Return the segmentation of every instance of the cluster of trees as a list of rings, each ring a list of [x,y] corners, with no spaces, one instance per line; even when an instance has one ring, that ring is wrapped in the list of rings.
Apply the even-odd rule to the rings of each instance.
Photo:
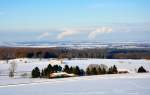
[[[117,68],[114,64],[114,66],[110,67],[107,72],[109,74],[117,74],[118,72]]]
[[[40,73],[40,69],[37,67],[35,67],[32,71],[32,78],[39,78],[37,77],[46,78],[50,78],[50,74],[60,72],[65,72],[69,74],[74,74],[79,76],[83,76],[85,74],[84,70],[79,68],[78,66],[72,67],[73,66],[69,67],[68,65],[65,65],[63,69],[61,66],[57,65],[52,66],[50,63],[46,68],[42,69]]]
[[[102,64],[100,65],[95,64],[97,65],[89,65],[86,70],[86,75],[95,75],[108,74],[117,74],[118,72],[117,67],[115,65],[109,68],[106,66]]]
[[[79,68],[78,66],[72,67],[73,66],[69,67],[68,65],[65,65],[63,69],[61,66],[57,65],[52,66],[50,63],[46,68],[42,69],[41,73],[40,70],[38,67],[35,67],[32,71],[32,78],[40,78],[38,77],[46,78],[50,78],[50,74],[60,72],[65,72],[69,74],[74,74],[80,76],[90,75],[94,75],[109,74],[117,74],[118,72],[117,67],[115,65],[108,68],[106,65],[102,64],[98,65],[99,64],[90,64],[86,69],[86,71],[83,71],[85,70]],[[142,73],[149,72],[142,66],[138,68],[138,73]]]
[[[50,78],[50,74],[60,72],[65,72],[69,74],[74,74],[78,76],[91,75],[107,74],[116,74],[118,73],[117,68],[115,65],[111,67],[108,69],[107,68],[105,65],[100,65],[96,66],[90,65],[87,67],[86,72],[82,69],[81,69],[77,66],[72,67],[74,66],[69,67],[68,65],[65,65],[63,69],[61,66],[57,65],[52,66],[50,63],[46,68],[42,69],[40,73],[40,69],[37,67],[35,67],[32,71],[32,78],[36,78],[40,77],[45,78]]]
[[[71,74],[72,73],[76,75],[81,76],[85,75],[85,72],[82,68],[81,70],[78,66],[72,67],[73,66],[70,67],[67,65],[66,64],[63,70],[63,72],[65,72]]]
[[[4,48],[0,48],[0,59],[4,59],[7,60],[17,58],[69,58],[67,59],[76,58],[99,58],[116,59],[150,59],[150,50],[148,49],[121,49],[103,48],[90,48],[80,49],[62,48],[57,47],[49,48],[16,48],[10,48],[6,47]]]
[[[57,65],[52,66],[50,63],[46,68],[42,69],[41,73],[40,70],[38,67],[35,67],[32,71],[32,78],[36,78],[40,77],[45,78],[50,78],[50,74],[60,72],[65,72],[69,74],[74,74],[80,76],[90,75],[94,75],[109,74],[117,74],[118,72],[117,67],[115,65],[108,68],[106,65],[102,64],[98,65],[99,64],[90,64],[86,69],[86,71],[83,71],[85,70],[79,68],[78,66],[72,67],[73,66],[69,67],[68,65],[65,65],[63,69],[61,66]],[[149,72],[142,66],[138,68],[138,73],[142,73]]]
[[[46,68],[42,69],[41,76],[41,77],[46,78],[50,78],[50,74],[60,72],[62,71],[62,67],[58,65],[51,66],[53,65],[49,64]]]
[[[41,73],[40,70],[38,67],[35,67],[32,71],[32,78],[36,78],[40,77],[45,78],[50,78],[50,74],[53,73],[61,72],[62,71],[62,67],[58,65],[51,66],[53,65],[49,64],[46,68],[42,69]]]

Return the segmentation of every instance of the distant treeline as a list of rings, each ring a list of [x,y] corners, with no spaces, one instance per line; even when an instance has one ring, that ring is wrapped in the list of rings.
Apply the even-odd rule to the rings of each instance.
[[[90,49],[88,48],[84,49],[80,49],[62,48],[57,48],[59,47],[51,48],[24,48],[20,47],[16,48],[1,47],[0,50],[0,59],[5,59],[5,60],[17,58],[69,58],[67,59],[76,58],[99,58],[116,59],[150,59],[150,49],[123,49],[105,48],[94,48]]]

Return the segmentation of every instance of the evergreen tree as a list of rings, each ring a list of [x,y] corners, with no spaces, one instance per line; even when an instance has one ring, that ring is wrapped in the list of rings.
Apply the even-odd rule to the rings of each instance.
[[[61,72],[62,71],[62,67],[60,66],[58,66],[58,71]]]
[[[101,70],[100,65],[97,70],[97,74],[103,74],[102,72],[102,68]]]
[[[140,68],[139,66],[138,73],[142,73],[147,72],[143,66],[141,66]]]
[[[118,72],[117,68],[114,64],[113,69],[113,74],[117,74]]]
[[[49,76],[48,69],[46,68],[44,68],[44,72],[43,72],[45,77]]]
[[[40,77],[40,71],[38,67],[35,67],[32,71],[32,78],[36,78]]]
[[[56,72],[60,71],[59,70],[59,66],[58,65],[54,65],[53,67],[53,71]]]
[[[80,75],[80,68],[77,66],[76,66],[73,71],[74,74],[79,75]]]
[[[41,73],[41,77],[45,77],[46,75],[43,69],[42,69]]]
[[[91,74],[93,75],[97,75],[97,71],[95,67],[94,66],[91,70]]]
[[[73,67],[71,66],[69,70],[69,73],[73,73]]]
[[[85,75],[85,71],[82,69],[80,69],[80,76],[84,76]]]
[[[54,72],[53,68],[51,64],[50,63],[47,67],[46,74],[50,74]]]
[[[114,66],[109,68],[108,73],[109,74],[117,74],[118,72],[117,68],[114,64]]]
[[[109,74],[113,74],[113,68],[111,67],[109,68],[107,73]]]
[[[63,70],[63,72],[69,73],[69,66],[67,65],[66,64]]]
[[[86,69],[86,74],[89,75],[91,75],[91,72],[89,68]]]
[[[102,70],[102,74],[106,74],[106,69],[104,67]]]

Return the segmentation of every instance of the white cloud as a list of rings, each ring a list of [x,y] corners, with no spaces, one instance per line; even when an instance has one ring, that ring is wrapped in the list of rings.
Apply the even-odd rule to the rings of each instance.
[[[64,29],[64,31],[58,34],[57,39],[64,39],[62,38],[73,36],[79,34],[86,34],[84,35],[88,34],[88,38],[91,39],[95,39],[98,34],[108,33],[112,32],[112,28],[108,27],[104,27],[94,28],[87,27],[89,28],[83,28],[69,29]]]
[[[62,39],[66,37],[75,35],[80,32],[70,29],[65,29],[64,31],[59,34],[58,35],[57,37],[58,39]]]
[[[91,39],[95,39],[98,34],[101,34],[108,33],[112,32],[112,28],[108,27],[101,27],[99,28],[95,28],[97,29],[89,33],[88,38]]]
[[[50,37],[50,34],[47,32],[45,32],[43,33],[37,37],[37,39],[41,39],[45,38]]]

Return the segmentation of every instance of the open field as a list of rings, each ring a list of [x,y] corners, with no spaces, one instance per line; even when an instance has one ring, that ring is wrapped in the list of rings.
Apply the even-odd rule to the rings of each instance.
[[[75,77],[71,78],[51,79],[9,79],[1,80],[1,83],[4,84],[0,86],[0,95],[149,95],[150,91],[150,74],[148,73],[144,74],[127,74],[107,75],[101,75],[93,76]],[[6,82],[7,80],[7,84]]]
[[[141,66],[142,66],[148,71],[150,71],[150,60],[140,59],[142,60],[124,59],[87,59],[89,58],[81,59],[74,59],[70,60],[66,59],[61,60],[55,59],[35,59],[22,58],[18,59],[9,60],[7,64],[7,60],[1,60],[0,63],[0,95],[149,95],[150,91],[150,73],[137,73],[137,69]],[[74,66],[78,65],[81,68],[85,70],[88,65],[91,64],[104,64],[109,67],[115,65],[117,66],[118,70],[126,70],[130,73],[126,74],[116,74],[88,76],[78,77],[65,78],[55,79],[31,78],[31,73],[32,69],[36,67],[36,66],[40,68],[40,70],[46,67],[47,67],[48,64],[56,65],[54,64],[60,65],[63,67],[65,65]],[[14,78],[9,78],[8,75],[9,67],[11,62],[15,62],[17,65],[15,76]],[[27,73],[27,77],[25,77],[21,75],[25,73]]]

